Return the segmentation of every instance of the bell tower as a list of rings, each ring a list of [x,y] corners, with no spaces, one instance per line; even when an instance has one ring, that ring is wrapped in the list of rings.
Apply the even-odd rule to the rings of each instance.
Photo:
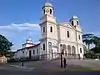
[[[47,2],[46,2],[42,8],[43,12],[43,15],[48,15],[53,16],[53,5],[51,3]]]
[[[71,24],[76,27],[77,26],[79,25],[79,21],[77,16],[72,16],[72,18],[70,20]]]
[[[47,2],[43,5],[42,10],[42,16],[40,20],[41,21],[40,24],[42,37],[43,38],[52,37],[49,35],[54,35],[56,34],[53,34],[57,32],[55,31],[57,27],[56,18],[54,16],[54,9],[52,4],[48,2]]]
[[[43,54],[48,55],[44,58],[47,59],[51,59],[52,57],[53,52],[57,52],[57,48],[53,49],[54,48],[48,47],[52,45],[57,47],[57,42],[58,38],[57,27],[56,18],[54,16],[54,10],[53,5],[49,2],[47,2],[43,5],[42,10],[42,16],[40,20],[41,22],[40,23],[41,33],[41,37],[40,41],[41,47],[42,51],[41,49],[42,53],[41,51],[42,54],[41,55]]]
[[[44,4],[42,8],[42,15],[41,19],[40,19],[42,23],[46,21],[52,22],[56,23],[56,18],[54,16],[54,9],[53,5],[49,2],[48,2],[44,3]]]

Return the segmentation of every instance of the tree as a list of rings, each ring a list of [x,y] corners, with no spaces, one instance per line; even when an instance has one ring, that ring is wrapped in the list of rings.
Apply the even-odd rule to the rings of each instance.
[[[5,54],[9,52],[9,50],[12,50],[10,49],[13,44],[4,36],[2,35],[0,35],[0,55],[7,55]]]
[[[92,34],[84,34],[83,37],[83,41],[88,47],[88,51],[85,51],[84,57],[85,56],[87,58],[95,58],[97,56],[94,54],[99,53],[100,53],[100,37],[96,36]],[[96,46],[90,50],[89,51],[90,45],[90,44],[94,44]],[[86,49],[84,46],[84,51]]]
[[[100,47],[95,47],[90,50],[93,51],[95,53],[100,53]]]
[[[88,47],[88,51],[90,47],[90,43],[91,45],[93,43],[93,39],[94,35],[92,34],[85,34],[81,37],[83,37],[83,41]]]
[[[93,51],[89,51],[83,55],[87,58],[94,58],[95,57],[95,53]]]
[[[89,51],[85,45],[83,45],[84,53],[88,53],[88,51]]]
[[[96,47],[100,47],[100,37],[94,36],[93,38],[93,42],[95,46]]]

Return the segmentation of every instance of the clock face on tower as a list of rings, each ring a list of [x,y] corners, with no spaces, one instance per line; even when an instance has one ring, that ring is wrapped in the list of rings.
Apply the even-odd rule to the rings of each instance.
[[[48,14],[49,10],[49,9],[47,9],[46,11]]]

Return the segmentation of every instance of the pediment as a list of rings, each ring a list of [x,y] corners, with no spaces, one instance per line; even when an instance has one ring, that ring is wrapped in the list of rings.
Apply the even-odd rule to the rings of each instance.
[[[69,23],[65,25],[68,26],[66,27],[73,29],[73,28]]]

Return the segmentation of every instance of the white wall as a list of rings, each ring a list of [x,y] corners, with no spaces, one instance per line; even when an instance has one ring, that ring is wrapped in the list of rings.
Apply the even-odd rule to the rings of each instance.
[[[59,38],[60,36],[60,44],[65,44],[67,48],[68,45],[72,46],[70,47],[72,48],[73,45],[76,49],[76,54],[80,54],[81,56],[81,58],[84,53],[83,47],[82,36],[82,32],[81,31],[77,31],[76,29],[71,26],[67,24],[64,24],[59,26],[60,28],[59,27],[60,31],[59,36],[60,34]],[[67,36],[67,31],[69,31],[69,39]],[[82,53],[80,53],[80,48],[82,48]],[[80,38],[79,40],[79,36],[80,34]],[[59,49],[60,49],[60,48],[59,47]],[[72,50],[73,49],[71,49],[71,50]],[[67,52],[68,52],[68,51],[67,50]]]
[[[48,53],[47,52],[47,42],[46,41],[42,41],[40,44],[40,55]],[[43,50],[43,44],[45,44],[45,50]]]
[[[68,24],[64,24],[66,25],[61,25],[59,26],[60,28],[59,27],[60,31],[60,40],[63,40],[67,42],[68,41],[72,42],[76,42],[76,35],[75,30]],[[69,39],[67,36],[67,31],[69,31]]]
[[[19,50],[15,53],[14,58],[20,58],[25,57],[29,57],[29,52],[31,49],[31,54],[32,56],[39,55],[40,55],[40,45],[37,45],[39,46],[29,48],[25,48],[21,50]],[[33,54],[33,49],[35,52],[35,54]],[[38,52],[37,54],[37,50],[38,48]]]
[[[57,33],[58,35],[57,30],[57,25],[56,25],[52,23],[49,23],[48,21],[47,26],[47,38],[55,39],[58,40],[58,36]],[[52,25],[52,32],[50,32],[50,28]]]

